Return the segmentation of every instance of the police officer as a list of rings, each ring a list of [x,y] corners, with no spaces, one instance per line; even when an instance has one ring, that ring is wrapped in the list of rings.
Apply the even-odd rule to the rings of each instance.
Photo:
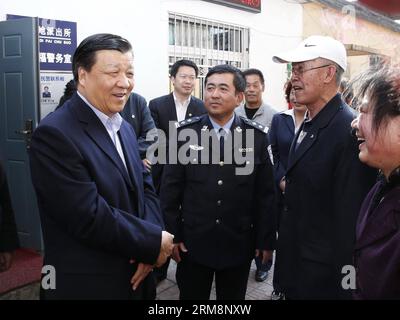
[[[214,274],[216,282],[216,298],[220,300],[245,298],[251,261],[257,254],[265,261],[271,258],[275,243],[275,200],[272,173],[272,165],[269,159],[267,149],[268,141],[265,127],[253,121],[235,115],[234,110],[242,101],[246,84],[240,70],[229,65],[219,65],[210,69],[205,79],[205,94],[204,101],[208,114],[181,121],[178,125],[177,135],[177,164],[166,164],[161,190],[161,203],[166,219],[166,229],[175,235],[173,257],[177,264],[176,278],[180,293],[180,299],[209,299]]]

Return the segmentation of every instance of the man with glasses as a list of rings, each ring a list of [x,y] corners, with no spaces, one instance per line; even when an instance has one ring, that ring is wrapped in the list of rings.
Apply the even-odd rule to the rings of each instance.
[[[350,297],[350,293],[342,285],[343,276],[342,267],[352,264],[352,252],[354,244],[356,219],[363,199],[375,180],[376,172],[363,165],[358,158],[358,142],[350,133],[353,114],[338,92],[341,78],[346,68],[346,50],[342,43],[330,37],[312,36],[302,42],[295,50],[273,57],[274,62],[285,63],[292,63],[291,83],[295,91],[296,101],[307,106],[306,118],[294,138],[289,154],[288,165],[284,179],[285,183],[284,208],[281,219],[277,249],[276,267],[279,271],[275,275],[287,298],[294,299],[345,299]]]
[[[166,145],[164,145],[159,133],[159,150],[164,147],[168,156],[168,145],[170,121],[175,122],[204,114],[206,111],[202,101],[191,95],[194,89],[199,70],[196,64],[189,60],[177,60],[172,66],[170,70],[170,78],[175,90],[171,93],[154,99],[149,102],[149,106],[156,128],[162,131],[165,135],[166,141]],[[152,173],[153,181],[158,194],[160,191],[161,181],[164,165],[160,163],[154,163],[152,166]],[[160,269],[155,269],[155,274],[158,282],[165,279],[167,275],[167,269],[169,264],[168,262]]]

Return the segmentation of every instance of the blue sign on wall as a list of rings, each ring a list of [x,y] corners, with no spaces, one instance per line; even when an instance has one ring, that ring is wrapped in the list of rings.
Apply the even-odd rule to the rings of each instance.
[[[77,26],[76,22],[65,21],[39,18],[38,34],[39,38],[39,50],[40,70],[42,71],[46,70],[55,71],[72,71],[72,57],[77,45]],[[7,20],[23,18],[25,16],[14,15],[7,14]]]

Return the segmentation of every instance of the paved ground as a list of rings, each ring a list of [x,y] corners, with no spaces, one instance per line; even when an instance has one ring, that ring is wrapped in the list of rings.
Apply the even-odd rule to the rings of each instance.
[[[249,276],[247,292],[246,296],[246,300],[269,300],[271,293],[273,289],[272,285],[273,267],[272,267],[267,279],[263,282],[255,282],[255,276],[256,266],[253,260]],[[157,299],[162,300],[178,300],[179,296],[179,291],[177,287],[175,279],[175,275],[176,263],[173,261],[171,261],[168,271],[167,279],[161,282],[157,288]],[[213,287],[210,299],[215,301],[215,289],[213,284]]]
[[[271,270],[266,281],[259,283],[254,280],[255,272],[256,268],[254,262],[253,262],[250,273],[246,297],[246,300],[269,300],[272,289],[272,283],[273,267]],[[157,288],[157,300],[178,300],[179,296],[179,291],[176,284],[175,277],[176,263],[172,260],[168,271],[167,279],[161,282]],[[35,283],[11,292],[4,295],[0,296],[0,300],[39,300],[39,283]],[[211,296],[211,300],[215,300],[215,289],[213,285]]]

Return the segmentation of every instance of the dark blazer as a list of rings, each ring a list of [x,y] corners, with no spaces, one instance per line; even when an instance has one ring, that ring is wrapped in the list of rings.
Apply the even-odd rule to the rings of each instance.
[[[213,164],[195,144],[191,146],[190,164],[166,164],[164,173],[161,191],[161,203],[166,223],[166,228],[175,235],[174,242],[184,242],[188,250],[187,257],[197,263],[216,269],[221,269],[238,266],[248,262],[254,257],[255,249],[275,249],[275,220],[274,191],[272,174],[272,167],[267,150],[268,139],[265,133],[253,127],[250,120],[235,116],[234,122],[231,127],[232,135],[237,131],[239,138],[233,141],[232,151],[239,152],[239,148],[249,148],[245,152],[249,152],[249,156],[254,155],[254,170],[248,175],[236,175],[236,169],[245,166],[237,161]],[[200,140],[202,131],[213,128],[207,114],[182,123],[190,123],[177,130],[192,129],[197,134],[199,146],[204,146],[205,142]],[[254,130],[254,145],[246,144],[246,133],[249,129]],[[213,151],[211,142],[209,154],[212,158]]]
[[[337,93],[308,125],[308,132],[296,151],[295,142],[301,130],[297,134],[290,150],[286,175],[285,206],[281,217],[277,250],[278,282],[286,294],[291,298],[306,299],[331,298],[336,299],[350,297],[350,292],[345,292],[341,287],[342,276],[341,271],[343,266],[352,264],[352,252],[355,240],[355,224],[362,201],[376,179],[376,171],[362,164],[358,158],[358,142],[351,134],[351,122],[354,116],[348,107]]]
[[[126,104],[124,108],[120,113],[123,118],[129,123],[131,124],[134,129],[135,133],[137,137],[139,147],[139,151],[141,159],[146,159],[146,152],[149,146],[156,140],[157,134],[155,128],[155,124],[151,115],[150,110],[147,105],[145,98],[140,95],[136,93],[132,93]],[[146,137],[149,134],[150,141],[146,141]]]
[[[279,185],[281,179],[285,176],[287,167],[289,152],[294,136],[294,122],[292,116],[284,113],[278,113],[273,116],[269,133],[268,131],[274,163],[274,174],[275,184],[278,190],[280,190]]]
[[[44,264],[54,266],[57,273],[56,290],[48,290],[44,292],[44,298],[66,299],[121,299],[140,298],[140,289],[134,293],[129,282],[137,267],[129,263],[130,259],[149,264],[154,264],[159,254],[163,224],[157,199],[149,176],[144,169],[139,156],[136,137],[132,127],[124,120],[119,131],[128,171],[124,166],[105,128],[94,112],[84,102],[76,93],[61,108],[46,117],[34,132],[29,154],[32,174],[32,180],[36,193],[41,219],[45,249]]]
[[[0,252],[11,252],[18,248],[19,248],[19,242],[13,209],[12,206],[6,175],[2,162],[0,160]]]
[[[400,241],[400,179],[398,179],[397,184],[387,192],[379,197],[378,199],[374,199],[381,188],[381,182],[377,183],[367,196],[361,208],[357,224],[357,239],[354,254],[354,263],[356,270],[357,287],[355,297],[358,299],[400,299],[400,251],[399,247]],[[371,205],[374,202],[380,203],[375,206]]]
[[[159,146],[165,148],[168,156],[168,152],[169,126],[170,122],[177,122],[177,116],[174,98],[172,92],[170,94],[153,99],[149,102],[149,106],[153,120],[154,120],[156,127],[164,132],[166,139],[166,144]],[[192,96],[186,112],[185,119],[201,115],[206,113],[203,101],[193,96]],[[159,193],[161,185],[161,180],[163,169],[163,164],[155,164],[152,168],[152,174],[155,187],[158,193]],[[162,140],[158,142],[162,144]]]

